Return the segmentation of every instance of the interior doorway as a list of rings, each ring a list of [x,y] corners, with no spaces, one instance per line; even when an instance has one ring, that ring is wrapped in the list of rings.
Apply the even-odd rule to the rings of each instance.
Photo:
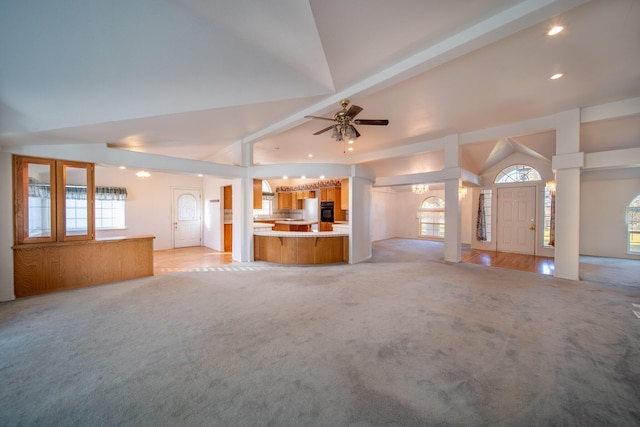
[[[201,193],[199,189],[185,188],[173,188],[173,247],[178,248],[196,246],[201,246],[202,223],[201,208]]]
[[[535,252],[536,205],[535,201],[536,197],[536,186],[528,186],[526,187],[512,187],[498,188],[497,195],[497,219],[496,223],[497,235],[496,245],[499,252],[508,252],[533,255]]]

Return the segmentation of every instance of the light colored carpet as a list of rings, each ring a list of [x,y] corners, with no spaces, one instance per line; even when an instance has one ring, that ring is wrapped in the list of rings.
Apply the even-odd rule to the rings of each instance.
[[[632,314],[632,302],[640,302],[640,283],[570,282],[536,274],[467,264],[443,263],[441,243],[395,239],[376,243],[371,263],[317,267],[276,267],[262,263],[235,265],[252,269],[201,271],[171,274],[31,298],[0,304],[0,425],[307,426],[542,425],[640,425],[640,321]]]

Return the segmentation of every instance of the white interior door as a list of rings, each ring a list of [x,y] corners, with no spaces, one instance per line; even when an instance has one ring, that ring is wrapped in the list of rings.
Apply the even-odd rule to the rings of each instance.
[[[498,204],[497,215],[497,250],[503,252],[508,252],[528,254],[535,254],[535,205],[536,187],[511,187],[511,188],[498,188],[497,199]]]
[[[178,188],[173,188],[173,236],[174,248],[197,246],[201,246],[201,232],[202,228],[201,209],[201,195],[200,191],[196,189]]]

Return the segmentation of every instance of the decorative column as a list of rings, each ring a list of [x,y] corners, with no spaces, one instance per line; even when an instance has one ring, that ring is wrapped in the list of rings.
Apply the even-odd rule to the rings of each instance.
[[[580,207],[580,175],[581,169],[584,165],[584,153],[580,152],[580,110],[576,109],[556,114],[556,154],[552,159],[552,166],[556,174],[555,255],[555,277],[572,280],[579,280]]]
[[[372,177],[365,175],[360,175],[354,174],[350,179],[350,186],[349,191],[350,201],[349,222],[351,229],[351,236],[349,248],[349,263],[353,264],[365,261],[371,258],[372,254],[371,231],[371,202],[372,196],[371,192],[373,181]]]
[[[238,260],[242,262],[248,262],[253,261],[253,179],[248,172],[253,163],[253,145],[237,141],[233,146],[233,164],[245,167],[245,172],[242,178],[234,180],[233,195],[234,199],[233,220],[233,245],[232,256],[233,260]]]
[[[444,250],[444,260],[450,262],[460,262],[461,258],[461,210],[458,192],[459,188],[459,178],[445,180],[445,227]]]
[[[445,170],[450,177],[444,180],[445,184],[445,226],[444,249],[444,260],[450,262],[460,262],[461,258],[461,209],[458,192],[459,188],[460,166],[460,158],[459,143],[457,139],[455,141],[447,142],[444,147],[445,155]]]

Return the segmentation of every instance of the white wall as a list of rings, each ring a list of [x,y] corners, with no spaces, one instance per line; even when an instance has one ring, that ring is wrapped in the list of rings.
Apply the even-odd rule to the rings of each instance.
[[[373,215],[372,232],[373,241],[381,240],[395,237],[404,238],[419,238],[419,222],[417,213],[423,201],[428,197],[435,196],[444,199],[444,189],[432,190],[425,194],[418,195],[409,191],[396,191],[391,188],[379,187],[373,189],[372,208]],[[472,202],[471,190],[461,201],[461,211],[462,217],[461,240],[462,244],[469,244],[471,240]]]
[[[372,242],[396,237],[394,228],[395,222],[394,207],[396,203],[396,198],[398,194],[390,188],[372,188],[372,199],[371,210],[372,214],[371,231]]]
[[[0,185],[0,301],[6,301],[14,299],[13,252],[11,248],[14,242],[13,233],[13,211],[12,180],[12,155],[6,152],[0,151],[0,181],[3,185]]]
[[[135,175],[136,170],[130,169],[122,170],[116,167],[104,167],[96,166],[95,181],[97,186],[106,186],[127,187],[127,193],[125,230],[105,230],[96,232],[96,237],[151,235],[155,236],[154,243],[154,250],[169,249],[173,247],[172,200],[172,188],[177,187],[193,188],[202,190],[204,179],[197,176],[151,172],[150,178],[140,178]]]
[[[627,227],[625,223],[625,212],[628,205],[636,196],[640,195],[640,168],[633,169],[583,172],[581,181],[580,222],[580,254],[587,255],[621,258],[640,259],[640,255],[627,254]]]
[[[232,180],[228,180],[209,177],[205,177],[203,183],[203,204],[204,210],[203,217],[204,221],[203,242],[204,246],[220,251],[224,250],[223,233],[224,216],[223,197],[223,192],[222,188],[227,185],[232,185]]]

